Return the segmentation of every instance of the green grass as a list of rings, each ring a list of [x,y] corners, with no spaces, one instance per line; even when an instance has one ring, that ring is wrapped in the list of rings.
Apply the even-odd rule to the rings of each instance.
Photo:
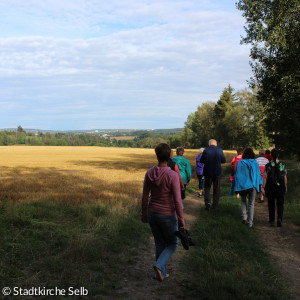
[[[240,202],[234,197],[228,197],[229,184],[221,184],[221,197],[218,210],[208,212],[202,209],[199,219],[190,231],[196,246],[190,248],[184,258],[183,266],[192,279],[183,283],[184,295],[197,299],[290,299],[284,281],[275,266],[270,263],[270,257],[264,250],[264,246],[259,242],[256,230],[251,230],[240,223]],[[285,217],[296,225],[300,226],[300,201],[299,197],[300,189],[300,163],[293,161],[287,161],[288,175],[288,192],[285,197]],[[227,163],[223,170],[223,177],[229,177],[230,167]],[[197,186],[190,186],[189,191],[197,190]]]
[[[255,230],[250,230],[247,226],[243,226],[240,221],[240,203],[236,198],[227,196],[229,190],[228,185],[222,185],[222,197],[219,205],[218,210],[208,212],[202,209],[200,217],[191,230],[191,234],[196,245],[187,252],[183,262],[187,272],[191,272],[191,280],[184,282],[185,291],[185,295],[199,299],[289,299],[285,287],[284,283],[279,274],[271,264],[268,255],[264,252],[263,247],[258,240]]]
[[[285,160],[288,174],[287,176],[288,178],[288,192],[285,196],[284,218],[287,217],[289,221],[296,225],[300,228],[300,163],[295,161],[286,161]]]
[[[125,264],[131,263],[132,257],[122,254],[134,243],[145,243],[150,234],[148,226],[140,222],[138,212],[134,211],[126,215],[111,212],[108,208],[97,205],[73,206],[40,202],[28,204],[9,204],[2,200],[0,207],[0,286],[7,286],[12,287],[17,286],[25,288],[34,287],[60,288],[77,287],[85,287],[91,295],[100,297],[107,294],[113,289],[119,288],[120,279],[117,274],[121,273]]]
[[[90,295],[102,299],[113,290],[120,288],[121,276],[127,265],[133,265],[137,256],[136,245],[148,242],[151,234],[148,224],[143,224],[140,220],[138,209],[126,214],[114,212],[108,207],[93,204],[76,206],[46,202],[39,202],[26,204],[18,203],[9,203],[4,199],[0,200],[0,286],[19,286],[24,288],[37,287],[57,288],[78,287],[86,287]],[[182,294],[194,299],[289,299],[282,279],[270,262],[269,258],[258,241],[256,230],[251,230],[240,224],[240,203],[233,197],[227,196],[230,187],[225,184],[222,188],[222,197],[218,210],[209,212],[202,210],[199,219],[190,231],[197,246],[190,248],[185,257],[183,267],[186,271],[187,277],[193,279],[182,283]],[[299,163],[287,162],[289,190],[285,202],[285,217],[299,226],[299,185]],[[226,164],[224,170],[227,177],[231,167]],[[188,191],[197,190],[197,186],[189,186]]]

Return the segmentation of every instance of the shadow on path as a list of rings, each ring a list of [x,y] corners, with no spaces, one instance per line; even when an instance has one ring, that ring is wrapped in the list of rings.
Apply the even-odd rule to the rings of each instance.
[[[291,224],[284,222],[282,227],[271,227],[268,221],[268,207],[266,201],[263,204],[255,203],[255,220],[256,230],[261,240],[265,247],[265,249],[271,256],[272,262],[277,265],[278,268],[281,272],[289,286],[289,291],[294,299],[300,299],[300,235],[297,231],[297,227]]]

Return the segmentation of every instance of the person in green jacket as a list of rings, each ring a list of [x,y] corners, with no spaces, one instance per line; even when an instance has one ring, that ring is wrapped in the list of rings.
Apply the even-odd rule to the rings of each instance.
[[[188,160],[184,157],[183,156],[184,152],[184,148],[182,147],[178,147],[177,146],[176,151],[177,156],[172,158],[173,161],[178,165],[179,171],[180,174],[184,185],[184,187],[181,191],[181,196],[183,201],[185,198],[185,191],[186,187],[189,183],[191,179],[192,173],[192,169],[190,164]]]

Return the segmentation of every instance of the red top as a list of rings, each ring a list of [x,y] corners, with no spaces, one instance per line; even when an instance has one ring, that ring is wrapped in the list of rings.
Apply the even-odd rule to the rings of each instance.
[[[143,189],[142,200],[142,221],[147,223],[147,210],[158,213],[170,216],[174,216],[177,215],[179,227],[184,227],[185,223],[184,221],[179,178],[175,171],[168,167],[162,167],[154,166],[146,172]],[[149,200],[149,194],[151,195]]]
[[[181,190],[182,188],[183,190],[184,186],[181,175],[180,174],[178,165],[175,163],[175,171],[178,175],[179,177]]]
[[[231,166],[232,164],[230,179],[231,183],[233,180],[233,179],[236,169],[238,162],[242,159],[242,155],[238,155],[232,159]]]
[[[272,161],[272,156],[267,154],[266,154],[263,156],[269,160],[269,162]]]

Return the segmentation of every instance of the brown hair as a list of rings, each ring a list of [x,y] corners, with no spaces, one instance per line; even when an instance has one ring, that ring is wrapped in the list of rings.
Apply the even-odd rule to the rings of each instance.
[[[184,153],[184,148],[182,147],[177,147],[176,150],[176,154],[180,156],[182,156]]]
[[[245,159],[254,159],[255,157],[255,156],[254,152],[252,148],[248,147],[249,148],[245,148],[245,150],[244,150],[242,158]]]
[[[243,154],[243,148],[237,148],[237,154],[239,155]]]
[[[155,151],[157,158],[159,162],[166,162],[170,158],[171,150],[170,146],[168,144],[164,143],[161,143],[156,146]]]

